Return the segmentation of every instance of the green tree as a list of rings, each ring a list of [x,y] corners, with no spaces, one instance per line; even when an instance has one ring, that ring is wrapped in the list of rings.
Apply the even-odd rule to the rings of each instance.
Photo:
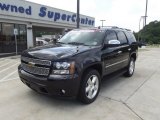
[[[151,22],[147,25],[141,30],[137,33],[134,33],[136,38],[137,38],[138,41],[138,34],[141,42],[142,41],[143,41],[149,44],[160,44],[160,22],[158,21],[155,21]]]

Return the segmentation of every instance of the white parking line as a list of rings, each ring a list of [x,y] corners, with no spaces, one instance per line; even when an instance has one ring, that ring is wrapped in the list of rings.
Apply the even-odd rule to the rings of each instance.
[[[15,63],[15,64],[10,66],[11,67],[7,67],[7,68],[0,71],[0,73],[1,73],[11,68],[12,67],[17,65],[17,64],[21,64],[19,62]]]
[[[16,70],[12,72],[6,76],[4,78],[0,79],[0,81],[2,81],[8,78],[17,72],[17,70]]]
[[[7,59],[5,58],[0,58],[0,61],[5,60]]]
[[[0,62],[7,61],[5,60],[10,60],[12,59],[4,58],[0,58]]]
[[[20,78],[18,77],[10,79],[0,81],[0,83],[3,82],[5,82],[15,80]]]
[[[15,62],[14,61],[11,61],[7,62],[7,63],[0,66],[0,68],[5,66],[11,63],[11,62]]]
[[[0,63],[6,62],[8,60],[6,59],[2,60],[0,60]]]

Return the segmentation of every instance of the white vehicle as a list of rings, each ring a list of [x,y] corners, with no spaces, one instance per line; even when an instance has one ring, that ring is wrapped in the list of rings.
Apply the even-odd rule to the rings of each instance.
[[[36,46],[41,46],[49,44],[48,42],[42,39],[37,39],[36,42]]]

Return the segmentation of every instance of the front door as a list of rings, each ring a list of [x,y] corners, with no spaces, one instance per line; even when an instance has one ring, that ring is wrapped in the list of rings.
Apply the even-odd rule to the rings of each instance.
[[[118,47],[107,47],[103,49],[102,53],[103,67],[104,75],[107,75],[120,69],[121,67],[121,63],[120,65],[122,57],[121,46],[116,46]],[[109,30],[108,30],[106,34],[105,41],[104,40],[105,44],[108,44],[108,41],[111,40],[116,40],[118,39],[115,31]]]

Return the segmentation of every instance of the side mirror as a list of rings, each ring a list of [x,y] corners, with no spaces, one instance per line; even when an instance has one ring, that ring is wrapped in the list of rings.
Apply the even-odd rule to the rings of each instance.
[[[119,40],[110,40],[107,42],[109,43],[104,45],[107,47],[117,47],[121,45],[119,44],[121,44]]]

